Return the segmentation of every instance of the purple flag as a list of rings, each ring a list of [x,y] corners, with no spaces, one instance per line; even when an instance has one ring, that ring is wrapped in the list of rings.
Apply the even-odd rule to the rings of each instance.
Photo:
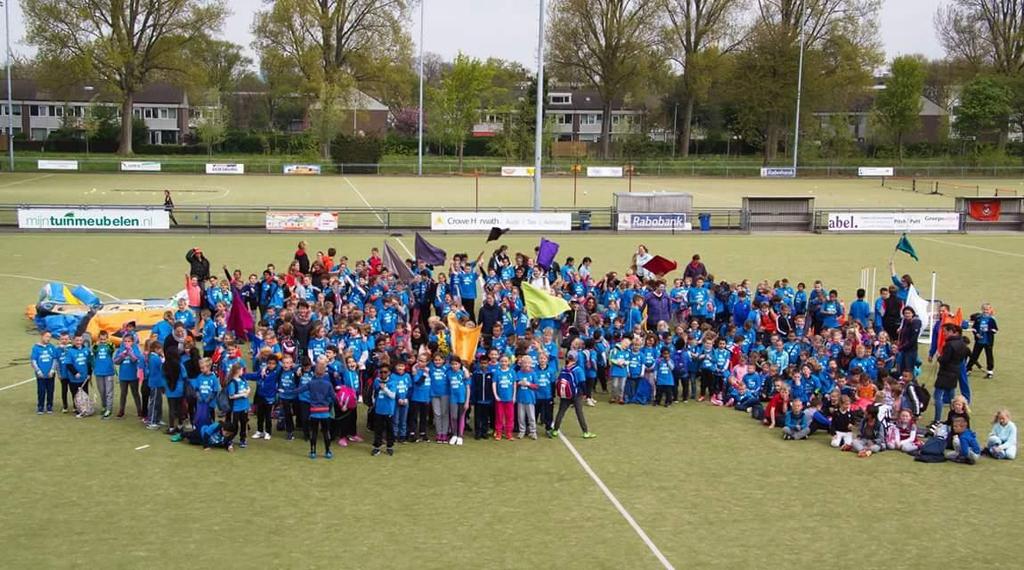
[[[541,238],[540,246],[539,246],[537,258],[537,264],[545,269],[549,269],[553,261],[559,250],[559,246],[556,242],[550,241],[544,238]]]
[[[228,329],[234,334],[236,339],[240,341],[248,341],[251,335],[254,331],[254,323],[252,315],[245,303],[243,299],[239,288],[232,285],[232,301],[226,324]]]
[[[446,251],[433,245],[428,242],[417,232],[415,235],[415,247],[416,261],[436,266],[443,265],[446,259]]]
[[[389,244],[385,241],[384,245],[382,258],[383,266],[387,268],[398,280],[407,283],[411,282],[414,277],[410,269],[403,259],[399,256]]]

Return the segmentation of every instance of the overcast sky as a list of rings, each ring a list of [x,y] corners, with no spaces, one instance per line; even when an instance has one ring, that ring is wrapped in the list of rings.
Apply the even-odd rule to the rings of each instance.
[[[535,69],[538,13],[535,0],[425,0],[425,49],[449,59],[461,50],[469,55],[484,58],[493,56],[519,61],[531,69]],[[943,0],[883,0],[881,19],[881,35],[888,57],[905,54],[920,53],[934,59],[943,55],[933,29],[933,16]],[[226,39],[243,45],[252,56],[250,28],[254,12],[264,4],[264,0],[230,0],[228,4],[233,12],[225,24],[224,35]],[[11,30],[15,53],[31,53],[24,41],[25,32],[21,17],[20,2],[14,1],[12,5]],[[419,43],[419,10],[412,17],[413,41]]]

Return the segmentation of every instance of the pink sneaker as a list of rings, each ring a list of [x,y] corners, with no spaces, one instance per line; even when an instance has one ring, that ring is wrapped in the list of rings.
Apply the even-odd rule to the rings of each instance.
[[[358,435],[354,435],[350,437],[347,439],[351,442],[356,443],[362,442],[364,441],[362,437]]]
[[[342,437],[337,441],[337,445],[340,447],[346,447],[350,444],[347,438]]]

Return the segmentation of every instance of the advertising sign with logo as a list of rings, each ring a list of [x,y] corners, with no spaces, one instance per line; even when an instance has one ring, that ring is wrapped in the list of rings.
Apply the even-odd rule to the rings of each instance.
[[[534,176],[535,169],[532,167],[505,166],[501,168],[501,177],[530,177]]]
[[[292,211],[286,212],[278,211],[276,212],[267,212],[265,226],[267,230],[287,232],[296,231],[304,232],[325,231],[333,231],[338,229],[338,212],[312,212]]]
[[[170,226],[169,213],[162,209],[93,208],[24,207],[18,209],[18,225],[20,229],[74,230],[167,230]]]
[[[287,164],[283,166],[283,174],[288,175],[321,175],[321,169],[320,165],[302,164]]]
[[[567,212],[562,213],[506,212],[432,212],[431,217],[431,229],[438,231],[485,231],[495,227],[524,231],[571,231],[571,213]]]
[[[37,160],[37,170],[52,170],[75,171],[79,169],[78,161],[74,160]]]
[[[623,177],[623,167],[587,167],[586,172],[587,177],[600,177],[619,178]]]
[[[205,166],[206,174],[244,174],[245,171],[244,164],[238,163],[207,163]]]
[[[622,231],[689,231],[693,229],[685,213],[618,213],[617,230]]]
[[[763,178],[796,178],[796,169],[791,167],[762,167],[760,170],[760,176]]]
[[[876,232],[931,231],[941,232],[948,231],[958,231],[960,226],[960,215],[955,212],[863,212],[861,213],[830,213],[828,220],[828,231],[835,232]]]
[[[894,167],[858,167],[858,177],[894,177]]]
[[[161,172],[161,162],[141,161],[120,161],[120,170],[126,172]]]

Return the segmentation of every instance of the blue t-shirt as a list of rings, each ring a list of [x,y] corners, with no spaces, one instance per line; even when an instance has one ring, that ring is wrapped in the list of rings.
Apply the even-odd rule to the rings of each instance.
[[[32,349],[31,356],[32,361],[42,374],[43,378],[52,376],[56,369],[56,365],[59,360],[59,352],[53,345],[49,344],[43,345],[39,344],[35,344]]]
[[[377,415],[390,416],[394,415],[396,409],[397,383],[392,375],[384,384],[379,378],[374,381],[373,388],[375,395],[374,410]]]
[[[449,393],[450,403],[459,404],[465,404],[467,397],[467,387],[471,379],[466,374],[465,368],[458,370],[449,370],[447,377],[447,381],[449,389]]]
[[[244,391],[248,388],[248,383],[243,379],[239,378],[231,381],[227,387],[227,391],[229,398],[238,394]],[[232,412],[241,412],[248,411],[250,407],[250,402],[248,396],[244,396],[231,400],[231,406]]]
[[[552,400],[552,384],[557,373],[556,367],[549,362],[548,366],[545,368],[538,367],[534,372],[535,376],[535,383],[537,384],[536,395],[537,400]]]
[[[93,373],[97,376],[113,376],[115,372],[113,360],[115,349],[113,345],[109,343],[101,343],[94,345],[93,366]]]
[[[516,380],[514,371],[510,369],[508,370],[502,370],[499,368],[493,372],[493,379],[498,401],[503,402],[511,402],[513,399],[515,388],[514,384]]]
[[[516,403],[523,404],[536,404],[536,394],[535,389],[530,386],[526,386],[519,384],[516,394]],[[519,371],[516,375],[516,382],[519,383],[524,381],[532,385],[536,384],[536,374],[532,371]]]
[[[430,386],[430,397],[443,397],[448,395],[448,374],[449,368],[445,364],[439,367],[429,364]]]

